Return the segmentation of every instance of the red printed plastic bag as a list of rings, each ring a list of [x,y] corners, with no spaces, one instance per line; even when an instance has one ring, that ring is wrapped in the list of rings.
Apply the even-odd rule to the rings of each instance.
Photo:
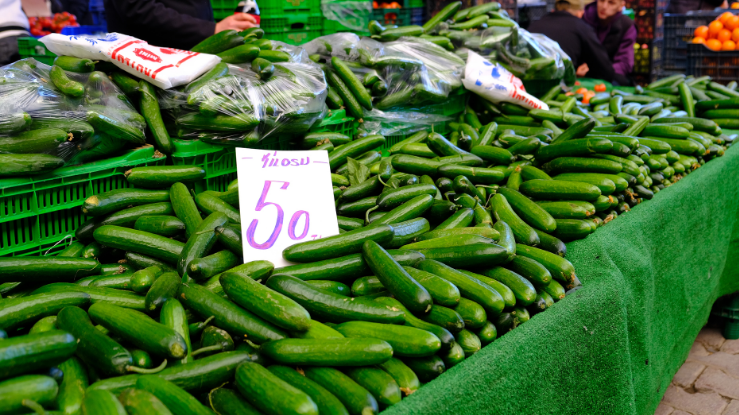
[[[130,36],[117,33],[109,33],[103,38],[94,38],[68,35],[52,34],[39,39],[50,51],[58,55],[64,55],[112,62],[121,69],[136,77],[146,80],[162,89],[167,89],[181,85],[187,84],[220,62],[220,58],[214,55],[200,53],[170,48],[153,46],[142,40]]]
[[[494,64],[476,53],[469,51],[463,82],[465,88],[494,103],[503,102],[513,103],[531,109],[549,109],[548,105],[525,91],[522,81],[499,64]]]

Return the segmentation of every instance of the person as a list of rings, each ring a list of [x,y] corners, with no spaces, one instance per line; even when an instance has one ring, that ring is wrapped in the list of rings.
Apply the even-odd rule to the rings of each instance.
[[[595,30],[598,38],[606,52],[611,62],[619,84],[626,85],[630,83],[627,78],[634,68],[634,47],[637,37],[637,31],[633,21],[622,13],[625,2],[621,0],[597,0],[586,6],[583,20]]]
[[[0,0],[0,66],[11,63],[20,59],[18,44],[18,37],[29,36],[29,22],[27,17],[22,9],[21,0]]]
[[[558,43],[564,52],[568,55],[577,71],[577,75],[581,77],[586,75],[592,78],[601,79],[612,82],[614,77],[613,67],[610,62],[592,27],[580,19],[584,12],[584,0],[560,0],[555,3],[555,11],[547,14],[537,21],[532,22],[528,30],[533,33],[540,33],[545,35]]]
[[[258,25],[254,17],[245,13],[238,13],[230,16],[217,23],[214,22],[212,8],[209,0],[104,0],[108,32],[116,32],[129,35],[146,41],[153,45],[188,50],[203,40],[216,33],[231,29],[241,31]]]

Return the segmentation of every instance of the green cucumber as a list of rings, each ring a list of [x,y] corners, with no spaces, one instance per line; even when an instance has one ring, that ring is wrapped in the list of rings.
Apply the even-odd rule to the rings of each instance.
[[[170,299],[175,298],[182,280],[180,276],[175,272],[166,272],[159,276],[154,282],[146,294],[145,299],[145,308],[147,312],[153,312],[161,308],[164,303]]]
[[[538,244],[539,240],[538,236],[530,226],[516,214],[506,197],[502,194],[496,194],[491,198],[492,212],[496,220],[505,222],[511,229],[517,242],[534,246]],[[521,183],[521,189],[522,193],[526,193],[524,190],[524,186],[532,182],[545,180],[532,180]]]
[[[206,172],[201,166],[153,166],[135,167],[125,172],[125,176],[128,182],[137,187],[155,189],[169,188],[172,185],[178,182],[191,182],[205,178]]]
[[[259,47],[249,44],[242,44],[218,53],[217,54],[221,59],[222,62],[233,64],[247,63],[253,61],[260,53]]]
[[[164,404],[164,403],[151,393],[140,389],[131,388],[123,390],[119,395],[119,399],[122,404],[129,415],[152,415],[156,414],[161,415],[172,415],[172,413]]]
[[[316,382],[301,374],[297,371],[285,366],[273,365],[268,367],[269,371],[276,376],[296,388],[307,394],[316,405],[320,413],[326,415],[348,415],[349,413],[343,403],[334,395]]]
[[[52,330],[57,329],[56,323],[57,317],[55,316],[48,316],[39,320],[33,325],[29,331],[29,334],[34,334]]]
[[[30,325],[39,319],[48,316],[57,314],[63,308],[69,306],[85,306],[90,303],[90,296],[84,293],[78,292],[55,292],[53,293],[36,293],[22,297],[3,299],[0,309],[0,329],[5,331],[26,325]]]
[[[101,265],[96,260],[92,259],[65,257],[6,257],[0,259],[0,283],[23,281],[31,283],[46,283],[60,281],[73,281],[85,277],[100,274]]]
[[[208,396],[209,404],[214,411],[219,414],[248,415],[261,415],[261,413],[245,400],[243,397],[233,390],[222,387],[219,387],[209,392]]]
[[[304,308],[291,299],[284,295],[267,288],[248,277],[226,272],[220,276],[221,286],[230,299],[244,308],[279,327],[289,330],[304,331],[310,329],[310,316]]]
[[[185,225],[183,221],[174,216],[162,215],[144,215],[137,218],[134,224],[134,229],[146,232],[153,233],[157,235],[170,237],[185,233]]]
[[[533,227],[546,232],[551,232],[557,227],[553,217],[547,212],[522,194],[515,190],[505,188],[501,188],[497,191],[504,196],[514,211],[527,223]]]
[[[68,333],[60,330],[51,330],[45,332],[34,334],[16,336],[0,342],[0,379],[7,378],[48,368],[69,359],[76,350],[77,346],[75,337]]]
[[[518,256],[504,266],[505,267],[529,280],[536,287],[542,287],[547,285],[552,281],[552,277],[549,271],[542,265],[530,258]]]
[[[85,391],[88,386],[88,376],[86,368],[83,365],[76,357],[73,357],[61,363],[58,367],[63,372],[64,376],[59,388],[59,392],[56,398],[56,407],[64,414],[71,414],[78,413],[81,408],[83,399],[85,395]]]
[[[351,368],[346,370],[346,374],[360,385],[367,389],[376,399],[381,409],[386,408],[396,403],[400,402],[402,394],[399,387],[393,378],[386,372],[379,368],[373,367],[366,367],[364,368]]]
[[[105,303],[96,303],[89,308],[90,317],[120,337],[125,339],[141,349],[159,356],[177,359],[183,358],[187,352],[187,346],[184,339],[176,331],[134,311]]]
[[[532,180],[522,183],[520,190],[524,194],[528,196],[543,200],[571,200],[594,201],[602,194],[598,187],[588,183],[559,180]]]
[[[464,352],[466,357],[476,353],[481,349],[482,345],[480,340],[474,333],[470,331],[465,329],[457,333],[456,337],[457,341],[461,347]]]
[[[351,295],[350,289],[347,285],[340,282],[325,280],[309,280],[308,283],[320,289],[340,295],[347,296],[347,297]]]
[[[413,371],[399,359],[395,358],[392,358],[385,363],[378,365],[378,366],[393,378],[401,391],[406,396],[408,396],[420,388],[420,384],[419,379]]]
[[[462,297],[457,306],[453,308],[463,319],[466,328],[475,329],[481,328],[487,320],[487,316],[484,308],[475,302]]]
[[[311,241],[299,243],[286,248],[283,252],[283,256],[286,260],[294,262],[311,262],[323,260],[360,252],[365,241],[372,240],[382,245],[392,240],[393,234],[393,228],[387,225],[379,225],[370,227],[362,228],[338,235]]]
[[[541,207],[552,215],[556,219],[585,219],[595,214],[596,210],[594,205],[588,202],[580,201],[542,201],[536,203]]]
[[[196,231],[202,221],[202,219],[194,200],[186,186],[181,183],[174,183],[170,190],[170,200],[176,216],[184,222],[188,239],[190,235]]]
[[[422,249],[416,250],[428,259],[432,259],[452,267],[473,267],[505,263],[508,259],[508,252],[501,246],[491,243],[476,243],[463,246],[453,246],[441,248],[436,248]]]
[[[568,284],[574,281],[576,277],[574,268],[570,262],[564,258],[546,251],[532,247],[526,247],[517,243],[517,254],[530,258],[538,262],[548,270],[554,279],[562,283]]]
[[[497,330],[496,326],[492,323],[487,320],[480,329],[475,332],[483,347],[492,342],[497,338]]]
[[[265,413],[313,415],[318,415],[318,408],[309,395],[285,381],[260,365],[252,362],[246,362],[237,368],[235,378],[235,384],[240,393],[255,407]]]
[[[189,275],[196,280],[202,280],[223,272],[236,266],[242,260],[229,250],[224,250],[205,257],[195,259],[189,263],[188,275]],[[227,228],[218,227],[215,231],[224,230]],[[220,232],[220,236],[224,235]]]
[[[0,177],[4,177],[25,176],[34,174],[38,174],[58,168],[63,166],[65,162],[64,159],[48,154],[0,154]]]
[[[516,302],[516,298],[513,292],[510,288],[498,281],[484,275],[479,274],[464,270],[459,271],[469,276],[477,279],[491,287],[501,295],[504,300],[506,309],[515,306]]]
[[[383,363],[398,351],[387,342],[377,337],[371,338],[362,338],[307,339],[286,339],[269,342],[261,347],[260,352],[269,358],[279,363],[296,366],[365,366]],[[372,324],[377,325],[377,323],[353,322],[359,324]],[[341,332],[340,325],[335,328]],[[418,330],[411,327],[407,329]]]
[[[437,170],[439,175],[445,177],[454,178],[460,175],[464,175],[473,183],[486,185],[500,183],[507,177],[504,171],[500,166],[489,168],[466,166],[455,164],[446,164],[441,166]]]
[[[45,128],[20,132],[8,137],[0,137],[0,150],[4,153],[51,153],[56,154],[69,138],[66,131],[56,128]]]
[[[622,169],[622,164],[609,160],[592,158],[574,157],[559,157],[545,164],[543,168],[551,174],[584,172],[587,173],[599,173],[614,174],[619,173]]]
[[[271,340],[276,340],[287,337],[286,333],[271,324],[264,321],[229,301],[196,284],[181,284],[178,298],[185,306],[204,318],[214,316],[215,324],[235,336],[241,337],[246,336],[252,341],[258,344]]]
[[[439,356],[430,356],[432,357],[416,358],[404,358],[403,361],[417,376],[421,382],[429,382],[443,373],[447,369]]]
[[[144,390],[152,394],[168,408],[172,413],[180,415],[212,415],[211,411],[200,403],[196,398],[174,383],[158,376],[150,375],[139,376],[135,383],[137,389]],[[96,392],[106,392],[104,391],[93,391]]]
[[[240,214],[238,210],[226,202],[219,198],[205,193],[200,193],[195,196],[195,202],[198,208],[207,214],[210,215],[217,212],[224,214],[230,222],[237,223],[241,223]]]
[[[77,357],[89,367],[93,367],[105,375],[111,376],[129,374],[127,367],[133,364],[132,356],[125,348],[109,337],[98,330],[95,330],[86,312],[77,307],[65,307],[59,314],[59,327],[73,334],[78,340]]]
[[[454,346],[447,353],[440,355],[444,364],[446,368],[450,368],[463,361],[466,357],[464,352],[459,344],[455,341]]]
[[[173,264],[178,261],[184,246],[181,242],[175,241],[165,237],[146,232],[110,225],[105,225],[95,229],[93,235],[96,241],[106,246],[151,256]]]
[[[499,267],[488,268],[480,271],[480,274],[495,280],[509,288],[513,293],[516,299],[516,302],[524,305],[525,306],[532,304],[536,297],[536,290],[529,280],[518,274],[505,268],[498,266]]]
[[[82,403],[81,414],[84,415],[128,415],[124,407],[112,392],[104,390],[91,390],[86,393]]]
[[[404,267],[405,271],[429,292],[435,303],[445,306],[452,307],[459,303],[460,295],[459,291],[455,285],[433,274],[410,267]]]
[[[55,64],[53,64],[49,72],[49,78],[54,86],[57,88],[64,94],[74,98],[80,98],[84,93],[84,86],[80,83],[69,78],[62,67]]]
[[[334,328],[345,336],[350,338],[354,337],[362,339],[369,338],[384,340],[392,346],[393,354],[399,356],[420,357],[432,355],[438,351],[441,347],[441,342],[437,336],[424,330],[413,327],[357,321],[353,321],[340,324]],[[362,365],[360,362],[356,365]]]
[[[306,377],[326,389],[340,400],[351,415],[363,415],[377,413],[379,409],[377,401],[369,391],[360,385],[351,378],[343,373],[333,368],[321,367],[305,367],[304,372]]]
[[[77,241],[73,241],[70,245],[56,256],[63,257],[67,257],[74,258],[82,256],[85,249],[85,245]]]
[[[495,230],[491,228],[481,228],[469,228],[439,229],[427,232],[418,237],[417,240],[419,242],[434,239],[460,235],[476,235],[493,240],[497,240],[500,238],[500,234]]]
[[[564,241],[570,241],[584,238],[595,230],[591,226],[591,220],[569,219],[557,219],[558,227],[554,234],[558,238]]]
[[[110,288],[87,286],[69,283],[54,283],[47,284],[35,290],[32,294],[75,292],[85,294],[89,296],[91,303],[95,303],[103,301],[123,307],[139,310],[145,310],[145,299],[141,296],[128,291]]]
[[[25,405],[29,401],[47,407],[52,407],[59,390],[57,383],[54,378],[48,376],[38,375],[26,375],[20,376],[0,382],[0,411],[4,414],[22,414],[29,413],[29,407]]]
[[[160,323],[170,328],[179,334],[185,341],[187,348],[187,352],[186,357],[178,361],[183,364],[190,362],[192,359],[191,355],[192,349],[187,315],[186,311],[180,302],[176,298],[171,298],[163,305],[160,311]]]
[[[360,320],[384,323],[398,323],[404,321],[403,314],[370,302],[358,301],[346,301],[346,297],[318,289],[299,279],[288,275],[274,275],[267,280],[266,286],[291,298],[306,309],[314,317],[325,321],[340,322],[352,320]]]
[[[438,261],[428,259],[421,262],[417,267],[424,271],[430,272],[448,281],[457,286],[462,296],[472,300],[476,302],[482,306],[489,315],[494,316],[499,315],[503,310],[505,303],[501,295],[490,286],[471,276],[460,272]]]

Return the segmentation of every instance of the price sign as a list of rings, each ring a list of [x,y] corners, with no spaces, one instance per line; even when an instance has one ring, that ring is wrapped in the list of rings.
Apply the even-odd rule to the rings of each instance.
[[[339,234],[327,151],[274,151],[236,148],[236,153],[244,261],[267,260],[279,267],[290,265],[282,256],[282,250],[294,244]]]

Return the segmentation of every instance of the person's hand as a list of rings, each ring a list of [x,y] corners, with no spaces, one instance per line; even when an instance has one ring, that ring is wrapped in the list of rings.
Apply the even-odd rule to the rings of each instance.
[[[584,63],[578,67],[576,71],[576,76],[579,77],[584,77],[587,73],[589,70],[588,64]]]
[[[725,9],[729,8],[729,4],[727,0],[724,0],[724,1],[720,7],[721,8]]]
[[[253,16],[245,13],[239,13],[229,16],[217,23],[215,29],[215,34],[225,30],[232,30],[242,31],[250,28],[259,26]]]

